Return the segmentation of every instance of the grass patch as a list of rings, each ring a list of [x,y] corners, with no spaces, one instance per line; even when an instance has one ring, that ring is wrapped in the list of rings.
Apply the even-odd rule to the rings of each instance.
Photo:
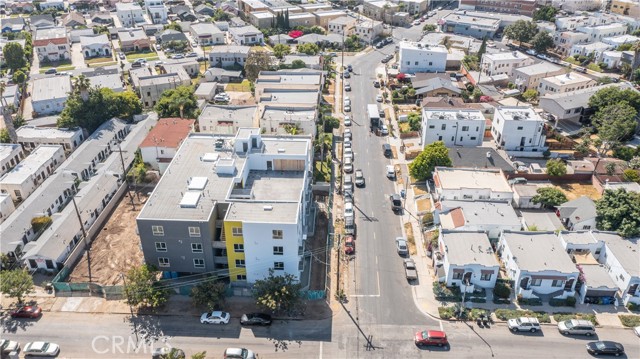
[[[595,63],[590,63],[587,67],[587,69],[597,72],[601,73],[604,71]]]
[[[46,69],[62,67],[68,67],[72,66],[72,63],[69,59],[68,61],[64,61],[50,62],[45,63],[41,62],[39,68],[47,70]]]
[[[143,58],[147,60],[149,62],[151,58],[158,59],[158,57],[157,53],[153,52],[142,53],[138,53],[132,52],[134,53],[126,53],[126,58],[129,62],[130,61]]]
[[[249,80],[245,79],[240,83],[231,83],[227,84],[225,91],[230,92],[251,92],[251,89]]]
[[[429,211],[431,208],[431,202],[429,198],[423,198],[416,201],[417,202],[417,206],[418,212],[420,212]]]
[[[425,185],[414,185],[413,188],[414,193],[416,196],[426,194],[428,193]],[[414,183],[413,178],[411,178],[412,182],[413,183]]]
[[[58,72],[74,70],[75,68],[75,66],[61,66],[59,67],[55,67],[57,71]],[[40,69],[39,73],[41,74],[45,73],[48,69]]]
[[[90,66],[91,64],[108,62],[112,62],[114,58],[110,57],[96,57],[98,58],[85,59],[85,63]]]
[[[550,317],[548,313],[542,312],[536,312],[529,310],[520,310],[500,309],[495,310],[495,314],[498,319],[504,320],[513,319],[525,316],[534,317],[538,319],[540,323],[550,323]]]
[[[564,61],[571,64],[578,66],[580,65],[580,62],[573,57],[574,56],[569,56],[562,61]]]
[[[628,327],[633,327],[640,326],[640,316],[636,315],[618,315],[619,318],[623,326]]]
[[[119,64],[117,62],[117,61],[112,61],[108,62],[102,62],[98,63],[88,64],[88,66],[92,68],[99,67],[103,67],[115,65]]]
[[[481,315],[489,316],[490,312],[484,309],[473,308],[475,309],[464,308],[462,311],[461,308],[456,306],[452,306],[450,307],[439,307],[438,312],[441,319],[446,320],[453,319],[457,319],[459,314],[462,313],[461,318],[465,318],[469,320],[473,320],[477,319]]]
[[[269,50],[271,49],[266,46],[265,46],[256,45],[251,47],[251,51],[271,51]]]
[[[331,170],[330,166],[327,166],[326,162],[320,161],[316,161],[315,165],[314,166],[314,179],[318,182],[330,182],[331,178]]]
[[[410,255],[413,255],[417,253],[414,234],[413,235],[413,230],[412,226],[410,222],[408,222],[404,224],[404,226],[406,235],[408,244],[409,244],[409,251]]]
[[[598,325],[597,319],[595,314],[589,313],[580,313],[560,312],[553,312],[553,318],[556,322],[560,322],[572,319],[578,319],[587,320],[591,321],[594,325]]]

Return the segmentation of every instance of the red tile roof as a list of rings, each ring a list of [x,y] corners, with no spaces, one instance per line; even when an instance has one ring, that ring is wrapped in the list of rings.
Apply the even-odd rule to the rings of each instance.
[[[463,211],[461,208],[456,208],[449,212],[455,229],[463,226],[465,225],[465,219]]]
[[[155,127],[151,130],[145,139],[139,147],[153,147],[158,146],[170,148],[177,148],[190,132],[196,120],[191,119],[169,118],[165,118],[159,120]]]
[[[50,43],[52,43],[58,45],[67,44],[68,42],[67,38],[65,37],[63,38],[58,38],[46,39],[34,40],[33,42],[33,46],[46,46]]]

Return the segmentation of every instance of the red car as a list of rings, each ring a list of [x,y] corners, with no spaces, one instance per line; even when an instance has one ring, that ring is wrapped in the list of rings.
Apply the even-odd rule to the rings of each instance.
[[[416,333],[415,338],[415,344],[419,346],[428,345],[447,346],[449,345],[447,337],[444,331],[430,330],[421,331]]]
[[[41,316],[42,315],[42,311],[40,307],[36,306],[25,306],[20,308],[19,308],[11,313],[11,317],[14,318],[37,318]]]
[[[355,241],[353,237],[354,236],[347,236],[345,237],[344,248],[345,254],[349,254],[348,255],[356,253],[355,252]]]

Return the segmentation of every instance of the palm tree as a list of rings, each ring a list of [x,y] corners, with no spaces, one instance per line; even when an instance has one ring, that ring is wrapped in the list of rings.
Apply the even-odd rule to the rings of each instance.
[[[17,135],[13,124],[13,120],[11,115],[11,111],[6,101],[3,96],[6,89],[6,84],[3,80],[0,84],[0,99],[2,107],[2,114],[9,137],[12,143],[17,143]]]
[[[88,90],[89,91],[91,85],[89,79],[84,75],[79,75],[78,77],[74,78],[73,83],[74,90],[78,92],[84,101],[87,101],[89,96]]]

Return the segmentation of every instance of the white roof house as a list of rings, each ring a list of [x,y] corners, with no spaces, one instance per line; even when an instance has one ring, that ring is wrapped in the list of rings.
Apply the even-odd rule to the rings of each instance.
[[[447,147],[476,147],[482,145],[486,123],[486,119],[480,110],[466,109],[436,109],[425,107],[422,108],[422,139],[423,146],[442,140]]]
[[[6,194],[0,193],[0,224],[4,222],[8,216],[12,214],[15,210],[15,207],[12,199],[10,195]]]
[[[65,159],[65,155],[63,147],[58,145],[40,145],[26,158],[0,179],[0,191],[11,196],[14,201],[22,201],[31,195],[40,184],[46,180]]]
[[[563,74],[566,71],[561,67],[545,61],[540,63],[522,67],[515,68],[513,71],[514,82],[523,93],[527,89],[537,89],[541,79],[551,76]]]
[[[619,289],[618,293],[622,299],[622,304],[626,305],[630,303],[640,304],[640,265],[638,265],[638,253],[640,253],[640,243],[638,238],[627,238],[625,239],[614,233],[597,231],[591,232],[595,239],[604,243],[605,247],[606,256],[604,260],[600,260],[608,270],[611,277]]]
[[[225,37],[223,32],[216,26],[213,23],[207,22],[205,23],[196,23],[190,25],[190,31],[195,41],[201,45],[208,45],[225,44]]]
[[[562,74],[542,79],[538,87],[538,91],[540,95],[569,92],[584,89],[598,85],[596,81],[590,78],[575,72],[569,72],[571,73]]]
[[[444,282],[449,286],[457,285],[469,292],[472,292],[476,286],[480,289],[489,289],[495,287],[495,282],[498,276],[500,265],[495,256],[489,239],[484,232],[464,231],[450,231],[443,228],[440,232],[438,249],[443,264],[444,276],[440,280]]]
[[[231,105],[225,106],[208,104],[201,112],[198,120],[201,132],[208,133],[232,135],[237,132],[239,128],[254,126],[257,108],[257,106],[235,106]]]
[[[545,145],[546,136],[544,130],[544,121],[531,107],[517,106],[500,106],[495,110],[494,119],[492,126],[492,133],[495,143],[510,154],[516,154],[523,157],[542,157],[544,152],[547,148]]]
[[[34,111],[39,115],[50,115],[60,113],[63,109],[67,98],[72,89],[70,76],[64,75],[62,76],[49,76],[33,80],[33,86],[31,100]]]
[[[23,159],[25,155],[22,148],[19,144],[6,144],[2,143],[4,144],[0,144],[0,177],[11,170],[13,168]]]
[[[507,202],[472,201],[450,200],[442,200],[436,204],[436,209],[434,219],[435,223],[440,225],[444,229],[455,231],[481,231],[487,234],[489,238],[494,239],[498,238],[502,230],[506,230],[517,231],[522,229],[521,221],[512,206]]]
[[[315,136],[317,129],[316,124],[317,113],[315,104],[305,105],[297,105],[293,106],[285,104],[270,104],[262,104],[260,107],[259,119],[260,127],[264,130],[266,134],[274,134],[285,135],[290,131],[288,126],[293,126],[297,128],[297,134],[311,135]]]
[[[445,72],[448,53],[447,48],[441,45],[435,46],[424,45],[421,43],[402,41],[399,45],[398,55],[399,71],[403,73],[408,73],[412,74],[418,72]]]
[[[483,75],[494,76],[501,74],[505,74],[511,78],[513,75],[513,70],[517,68],[533,65],[535,62],[532,58],[518,51],[511,52],[491,53],[486,53],[482,56],[481,63],[481,70]]]
[[[508,201],[512,199],[513,195],[512,191],[502,171],[493,169],[482,169],[435,167],[433,178],[437,196],[439,200],[476,200],[483,199],[487,200]]]
[[[507,275],[515,281],[515,295],[525,298],[539,298],[543,300],[554,298],[564,298],[575,295],[575,287],[579,274],[578,270],[567,253],[564,249],[560,240],[553,232],[520,232],[504,231],[501,235],[498,246],[498,251],[507,271]]]
[[[83,132],[80,128],[72,129],[63,129],[46,127],[22,126],[16,130],[18,143],[22,145],[25,150],[30,151],[42,144],[53,145],[59,145],[63,146],[66,153],[68,154],[74,151],[84,140]]]

